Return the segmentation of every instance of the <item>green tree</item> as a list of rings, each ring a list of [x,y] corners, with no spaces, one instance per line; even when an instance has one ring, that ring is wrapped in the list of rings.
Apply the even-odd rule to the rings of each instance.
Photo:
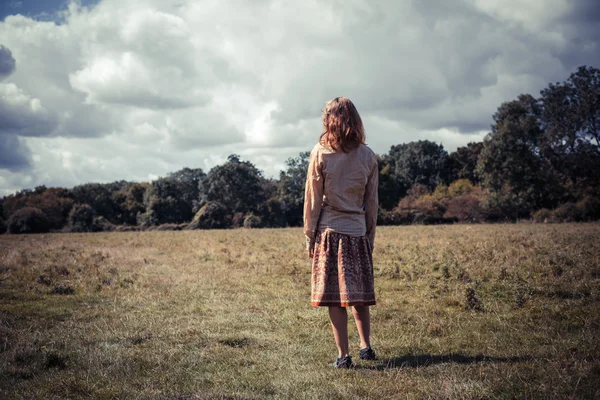
[[[25,207],[14,212],[8,220],[8,231],[11,233],[44,233],[49,231],[50,225],[48,218],[43,213],[40,209],[33,207]]]
[[[168,174],[167,178],[173,180],[178,190],[183,201],[189,206],[190,210],[194,213],[199,209],[198,201],[200,193],[200,184],[206,175],[201,168],[192,169],[185,167],[180,170]]]
[[[72,208],[69,214],[69,224],[71,232],[91,232],[95,229],[93,229],[95,213],[93,209],[90,205],[86,204],[75,204]]]
[[[530,211],[540,208],[555,205],[557,201],[558,189],[556,183],[556,178],[547,167],[547,163],[540,151],[539,145],[542,132],[539,121],[540,110],[539,103],[530,95],[520,95],[518,100],[503,103],[494,115],[494,123],[491,131],[484,139],[483,148],[480,153],[476,171],[485,187],[489,188],[491,193],[489,206],[493,205],[517,218],[528,216]]]
[[[397,183],[393,161],[389,156],[385,155],[382,157],[378,156],[379,182],[378,193],[380,209],[381,208],[385,210],[390,210],[397,206],[401,196],[405,193],[402,189],[404,188]]]
[[[598,189],[600,182],[600,70],[594,68],[582,66],[565,81],[561,83],[551,84],[545,89],[541,91],[541,100],[542,110],[540,118],[544,134],[540,142],[540,151],[563,182],[568,196],[565,200],[573,201],[582,197],[591,188],[596,189],[595,194],[600,195]]]
[[[459,147],[453,152],[449,154],[449,164],[450,172],[449,183],[458,179],[467,179],[475,184],[479,183],[479,178],[475,172],[479,155],[483,147],[483,142],[470,142],[465,146]]]
[[[306,178],[310,156],[310,151],[300,153],[297,157],[287,159],[285,163],[287,167],[286,171],[281,171],[278,186],[278,192],[282,210],[285,215],[286,223],[290,226],[301,226],[303,222],[303,207]]]
[[[392,146],[389,152],[390,163],[394,166],[394,173],[398,186],[401,188],[402,196],[407,192],[409,188],[416,184],[422,184],[433,190],[439,184],[448,183],[449,173],[450,171],[449,166],[448,155],[441,144],[439,145],[428,140],[420,140],[418,141]]]
[[[262,174],[253,164],[247,161],[241,161],[238,155],[231,154],[225,164],[212,168],[203,180],[199,183],[199,205],[202,206],[210,202],[216,202],[221,204],[233,213],[240,212],[244,213],[257,211],[260,205],[266,201],[266,196],[262,184]]]

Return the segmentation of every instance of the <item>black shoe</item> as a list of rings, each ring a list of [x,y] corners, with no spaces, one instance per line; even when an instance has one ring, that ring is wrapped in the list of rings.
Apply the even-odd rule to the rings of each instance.
[[[376,358],[376,356],[374,351],[369,345],[369,347],[362,349],[360,349],[360,358],[364,360],[375,360]]]
[[[354,367],[355,366],[353,362],[352,361],[352,357],[348,355],[349,356],[342,357],[338,357],[334,363],[330,363],[329,365],[335,368],[342,368],[349,369]]]

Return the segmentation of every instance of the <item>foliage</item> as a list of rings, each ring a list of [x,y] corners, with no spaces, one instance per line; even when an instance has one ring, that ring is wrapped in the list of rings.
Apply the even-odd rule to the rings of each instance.
[[[260,215],[262,222],[265,227],[270,227],[274,228],[279,227],[284,227],[288,226],[289,221],[288,216],[290,215],[285,213],[284,207],[284,203],[277,198],[272,197],[259,207],[259,211],[258,215]]]
[[[478,197],[471,193],[464,194],[461,194],[453,198],[449,201],[447,209],[443,218],[454,219],[460,222],[468,222],[473,223],[478,222],[482,222],[484,218],[483,210],[481,208],[480,201]]]
[[[69,214],[69,227],[72,232],[93,232],[94,223],[95,211],[90,205],[86,204],[75,204]]]
[[[450,171],[448,155],[443,146],[427,140],[419,140],[419,141],[391,146],[389,153],[390,164],[393,165],[394,173],[398,186],[402,188],[401,192],[406,193],[414,184],[422,184],[428,187],[429,190],[433,190],[438,184],[447,183]]]
[[[252,213],[250,213],[245,216],[243,224],[244,228],[258,228],[262,227],[262,221],[260,217]]]
[[[470,142],[465,146],[459,147],[453,152],[449,154],[449,160],[450,176],[449,181],[453,181],[459,179],[467,179],[476,185],[480,180],[475,171],[478,161],[479,155],[483,147],[483,142]]]
[[[244,212],[257,211],[261,203],[267,200],[261,184],[262,173],[251,163],[247,161],[240,161],[239,156],[233,154],[228,157],[228,161],[225,164],[212,168],[205,178],[200,182],[200,204],[204,205],[211,202],[216,202],[224,206],[232,212]]]
[[[399,185],[395,175],[394,162],[389,156],[385,155],[386,156],[378,156],[379,182],[378,193],[380,206],[386,210],[391,210],[397,205],[399,200],[406,191],[403,187]]]
[[[43,212],[39,208],[31,207],[25,207],[14,212],[10,217],[8,221],[8,231],[13,234],[24,233],[44,233],[49,231],[50,227],[50,222]]]
[[[137,215],[138,224],[145,226],[169,223],[180,223],[189,221],[194,216],[193,209],[198,206],[197,199],[199,192],[198,185],[204,175],[201,169],[193,169],[185,168],[166,177],[162,177],[152,182],[144,193],[143,200],[145,207],[145,212]]]
[[[287,225],[292,226],[301,226],[303,222],[302,218],[303,214],[303,207],[306,176],[309,164],[310,151],[302,152],[295,158],[288,158],[285,163],[287,167],[286,171],[281,171],[279,176],[278,193],[281,203],[282,211],[284,214]]]
[[[186,229],[223,229],[231,227],[232,220],[231,219],[231,210],[221,203],[215,202],[209,202],[204,205],[196,214],[191,222]]]
[[[67,222],[68,214],[74,202],[72,198],[72,194],[69,190],[61,188],[51,188],[41,185],[32,190],[24,190],[8,196],[2,200],[6,207],[5,214],[8,217],[21,208],[30,207],[38,208],[45,214],[49,221],[50,229],[57,230],[63,227]]]
[[[449,198],[455,198],[455,197],[467,194],[472,193],[475,189],[474,185],[467,179],[458,179],[450,184],[447,191]]]
[[[7,224],[4,218],[0,217],[0,234],[3,234],[7,232]]]
[[[565,82],[553,84],[541,91],[542,112],[540,118],[544,134],[540,143],[540,152],[549,162],[561,181],[564,181],[569,188],[570,197],[573,201],[587,187],[600,185],[600,70],[591,67],[581,66]]]
[[[546,160],[540,156],[539,140],[542,132],[538,119],[540,111],[538,102],[531,95],[521,95],[517,100],[501,104],[494,116],[495,123],[492,127],[492,131],[485,137],[483,148],[480,155],[476,171],[482,179],[482,184],[495,193],[491,200],[493,204],[504,210],[516,209],[516,213],[510,213],[510,217],[527,217],[530,210],[556,205],[560,197],[560,191],[555,177],[547,166]]]
[[[117,223],[118,219],[119,208],[113,200],[112,193],[119,190],[125,181],[123,181],[104,184],[98,183],[86,183],[81,185],[75,186],[72,190],[73,199],[75,203],[88,204],[94,209],[97,215],[102,216],[111,221]]]

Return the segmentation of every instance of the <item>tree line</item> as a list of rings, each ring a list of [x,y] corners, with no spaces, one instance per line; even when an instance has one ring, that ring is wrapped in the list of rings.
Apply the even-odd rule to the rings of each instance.
[[[392,146],[387,154],[379,156],[379,225],[393,224],[513,221],[527,219],[538,222],[591,221],[600,219],[600,70],[582,65],[564,81],[548,85],[537,98],[527,93],[501,104],[494,115],[491,130],[481,142],[471,142],[449,154],[441,145],[425,139]],[[201,169],[183,168],[151,182],[86,183],[69,189],[43,186],[22,190],[0,199],[0,231],[13,233],[155,229],[194,229],[278,227],[301,226],[305,179],[310,152],[303,152],[286,161],[286,169],[280,172],[279,179],[268,179],[251,163],[232,153],[224,164],[216,166],[206,173]]]

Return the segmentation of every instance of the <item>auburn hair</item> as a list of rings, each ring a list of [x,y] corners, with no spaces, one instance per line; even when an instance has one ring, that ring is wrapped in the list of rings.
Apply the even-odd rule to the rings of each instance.
[[[323,123],[324,131],[320,136],[320,142],[325,145],[328,145],[336,151],[340,149],[345,153],[356,148],[365,143],[365,137],[363,124],[360,116],[354,104],[348,99],[344,97],[337,97],[327,102],[323,112]]]

